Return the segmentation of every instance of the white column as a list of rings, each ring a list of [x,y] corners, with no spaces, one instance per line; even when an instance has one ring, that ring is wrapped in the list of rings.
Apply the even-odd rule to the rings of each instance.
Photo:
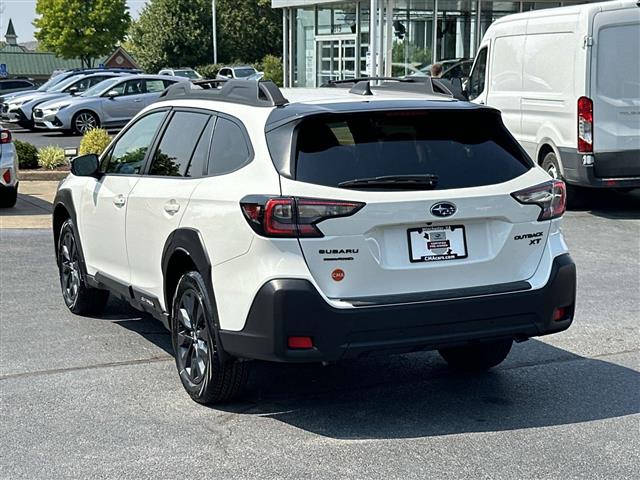
[[[437,63],[437,52],[438,36],[437,27],[438,21],[437,23],[438,15],[438,0],[434,0],[433,13],[433,17],[432,40],[432,64]]]
[[[213,64],[217,64],[217,32],[216,9],[216,0],[212,0],[212,33],[213,55]]]
[[[282,40],[282,45],[283,49],[282,54],[283,80],[283,86],[288,88],[288,65],[289,61],[288,56],[289,51],[288,44],[288,39],[289,39],[287,30],[288,28],[288,23],[287,19],[288,15],[288,9],[283,7],[282,12],[282,31],[283,35]]]
[[[385,67],[384,76],[388,77],[392,76],[392,66],[393,58],[392,60],[393,38],[393,11],[395,7],[395,0],[387,0],[386,11],[386,44]]]
[[[294,24],[294,20],[293,9],[289,7],[288,12],[288,75],[287,87],[293,87],[294,83],[293,81],[294,55],[294,43],[293,38]]]
[[[369,38],[369,50],[370,60],[369,75],[374,78],[377,74],[377,68],[376,64],[377,56],[376,42],[377,28],[377,22],[378,0],[370,0],[370,15]]]

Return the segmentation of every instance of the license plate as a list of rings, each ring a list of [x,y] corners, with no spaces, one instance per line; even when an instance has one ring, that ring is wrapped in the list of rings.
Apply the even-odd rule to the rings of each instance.
[[[410,262],[426,262],[461,259],[467,258],[467,249],[465,231],[464,225],[451,225],[449,226],[434,226],[408,229],[408,234]]]

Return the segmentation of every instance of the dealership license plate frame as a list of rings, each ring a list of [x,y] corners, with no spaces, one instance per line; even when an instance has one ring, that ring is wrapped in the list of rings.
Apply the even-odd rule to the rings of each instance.
[[[417,227],[407,229],[407,239],[409,259],[411,263],[427,263],[463,259],[468,258],[468,250],[466,238],[466,230],[464,225],[444,225]],[[414,241],[417,242],[419,237],[411,234],[417,232],[421,234],[425,232],[457,232],[461,232],[461,238],[455,238],[456,243],[454,252],[451,254],[433,254],[422,255],[418,256],[414,255]],[[427,244],[446,241],[449,244],[440,248],[447,248],[451,247],[453,237],[449,237],[444,240],[435,240]]]

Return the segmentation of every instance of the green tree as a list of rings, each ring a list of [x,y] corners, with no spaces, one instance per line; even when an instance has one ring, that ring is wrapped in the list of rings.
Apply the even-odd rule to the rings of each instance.
[[[36,13],[40,16],[34,21],[34,25],[37,29],[35,35],[42,48],[51,51],[64,58],[79,58],[84,66],[89,68],[94,66],[95,60],[112,52],[116,44],[124,38],[128,30],[131,20],[125,0],[37,0]]]
[[[270,0],[217,0],[217,19],[218,61],[229,63],[239,60],[248,63],[259,61],[269,54],[281,56],[282,50],[282,14],[280,10],[272,8]]]
[[[212,57],[212,25],[211,4],[210,0],[150,0],[143,9],[138,20],[132,24],[129,37],[131,52],[146,71],[155,72],[165,67],[193,66],[210,62]]]

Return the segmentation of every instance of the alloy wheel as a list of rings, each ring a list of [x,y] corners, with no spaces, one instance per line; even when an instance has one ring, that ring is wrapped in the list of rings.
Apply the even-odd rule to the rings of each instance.
[[[558,171],[556,166],[552,163],[547,166],[547,172],[552,178],[556,179],[560,178],[558,176]]]
[[[73,305],[77,299],[80,286],[80,280],[79,259],[77,246],[72,232],[66,230],[60,242],[60,270],[62,291],[63,297],[67,305]]]
[[[75,121],[75,127],[78,132],[83,134],[92,129],[97,128],[97,121],[95,117],[90,113],[85,112],[78,115]]]
[[[201,296],[193,289],[189,288],[183,291],[178,303],[177,316],[177,347],[176,351],[179,373],[185,380],[194,385],[200,384],[206,376],[209,360],[209,335],[205,318],[205,312]]]

